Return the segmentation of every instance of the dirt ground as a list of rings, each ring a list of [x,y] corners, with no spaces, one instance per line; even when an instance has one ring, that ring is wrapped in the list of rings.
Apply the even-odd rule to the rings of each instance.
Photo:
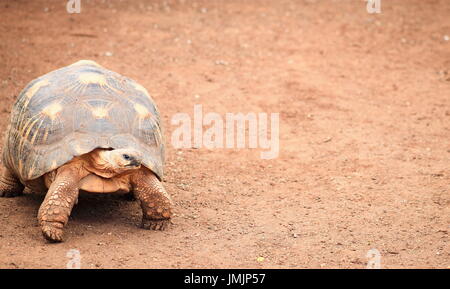
[[[21,197],[0,199],[0,268],[65,268],[69,259],[66,255],[71,248],[81,251],[81,268],[365,268],[368,261],[366,254],[371,248],[380,251],[382,268],[448,268],[450,264],[449,228],[450,220],[450,2],[446,0],[381,0],[381,14],[369,14],[362,0],[185,1],[95,1],[81,0],[81,14],[67,14],[65,1],[0,1],[0,129],[4,135],[13,101],[28,82],[43,74],[81,59],[91,59],[106,67],[136,80],[149,90],[161,112],[167,143],[165,186],[175,200],[174,224],[165,232],[148,231],[138,228],[141,212],[138,204],[116,196],[83,195],[75,208],[66,229],[66,242],[50,245],[41,236],[36,217],[43,196],[29,193]],[[204,112],[228,113],[253,112],[280,113],[280,153],[278,158],[267,160],[260,159],[260,149],[175,149],[169,141],[176,126],[171,124],[172,115],[181,112],[193,115],[194,104],[202,104]]]

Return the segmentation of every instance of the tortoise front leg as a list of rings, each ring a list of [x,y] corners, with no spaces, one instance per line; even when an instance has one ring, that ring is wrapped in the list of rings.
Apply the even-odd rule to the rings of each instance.
[[[149,170],[144,168],[132,175],[131,182],[136,199],[140,201],[143,214],[141,227],[154,230],[162,230],[166,229],[170,221],[172,214],[172,208],[171,210],[172,200],[156,176]]]
[[[23,191],[24,187],[17,177],[11,173],[8,169],[4,168],[2,175],[0,177],[0,197],[14,197],[23,194]]]
[[[67,223],[73,207],[78,198],[79,190],[79,169],[69,164],[69,165],[60,167],[57,172],[56,176],[50,187],[42,204],[39,210],[38,219],[44,237],[51,242],[61,242],[63,237],[63,228]]]

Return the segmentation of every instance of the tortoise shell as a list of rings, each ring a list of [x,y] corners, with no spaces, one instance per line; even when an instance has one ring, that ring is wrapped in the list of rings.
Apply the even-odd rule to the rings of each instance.
[[[5,166],[23,182],[34,180],[66,163],[76,156],[88,153],[96,148],[110,148],[114,149],[129,148],[137,149],[143,153],[143,165],[150,169],[161,179],[163,175],[164,153],[164,143],[159,112],[153,100],[143,86],[128,78],[106,69],[92,61],[84,60],[51,72],[30,82],[20,94],[13,107],[4,146],[3,159]]]

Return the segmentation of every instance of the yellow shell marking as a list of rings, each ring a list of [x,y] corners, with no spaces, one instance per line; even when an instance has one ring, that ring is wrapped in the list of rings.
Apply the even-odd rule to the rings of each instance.
[[[132,83],[133,87],[137,90],[143,93],[147,96],[150,97],[150,96],[147,90],[141,85],[137,83]]]
[[[99,119],[107,117],[109,112],[108,108],[104,107],[94,107],[96,108],[91,108],[92,115],[96,118]]]
[[[70,65],[71,66],[77,66],[88,65],[92,65],[98,67],[102,67],[99,64],[94,61],[90,60],[80,60]]]
[[[43,113],[51,119],[55,119],[58,114],[62,109],[62,108],[61,104],[57,103],[53,103],[44,108]]]
[[[138,114],[140,116],[138,117],[144,118],[150,115],[150,113],[143,105],[136,103],[135,105],[134,103],[134,108]]]
[[[19,152],[22,153],[25,145],[25,140],[27,140],[31,130],[36,123],[41,119],[41,115],[39,114],[37,114],[37,115],[29,119],[22,127],[20,131],[20,135],[22,136],[20,139],[20,141],[18,147]]]
[[[52,170],[57,168],[57,164],[56,160],[53,160],[51,166],[51,168]]]
[[[88,73],[83,73],[79,75],[79,80],[82,84],[86,85],[91,84],[97,84],[101,86],[107,86],[107,82],[105,77],[102,75],[98,73],[86,72]]]
[[[44,120],[42,118],[37,128],[36,129],[36,134],[35,132],[31,140],[31,144],[34,144],[37,136],[38,134],[37,132],[40,128],[41,127]]]
[[[82,153],[82,149],[80,145],[78,144],[77,143],[74,147],[75,152],[79,155],[83,154]]]
[[[26,98],[20,110],[20,114],[22,114],[26,109],[33,96],[35,95],[40,88],[45,86],[49,85],[49,81],[45,79],[37,82],[31,87],[28,90],[25,94]],[[23,118],[20,122],[19,126],[22,126],[25,119]]]
[[[33,166],[31,166],[28,173],[28,178],[31,178],[32,177],[35,170],[35,167]]]
[[[27,140],[31,131],[31,130],[34,126],[41,118],[40,114],[39,116],[38,114],[37,116],[30,119],[23,127],[20,133],[22,136],[22,137],[19,144],[19,150],[22,151],[24,145],[24,141]]]
[[[42,143],[45,143],[47,139],[49,131],[49,130],[48,126],[45,130],[44,135],[42,141]]]
[[[30,87],[26,93],[27,98],[30,98],[42,87],[49,85],[49,81],[47,80],[43,80],[36,82],[31,88]]]

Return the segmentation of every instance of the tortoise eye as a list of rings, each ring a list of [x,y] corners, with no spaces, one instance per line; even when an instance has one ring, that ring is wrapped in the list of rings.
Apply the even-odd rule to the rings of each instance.
[[[123,154],[123,158],[126,160],[130,160],[132,158],[127,154]]]

